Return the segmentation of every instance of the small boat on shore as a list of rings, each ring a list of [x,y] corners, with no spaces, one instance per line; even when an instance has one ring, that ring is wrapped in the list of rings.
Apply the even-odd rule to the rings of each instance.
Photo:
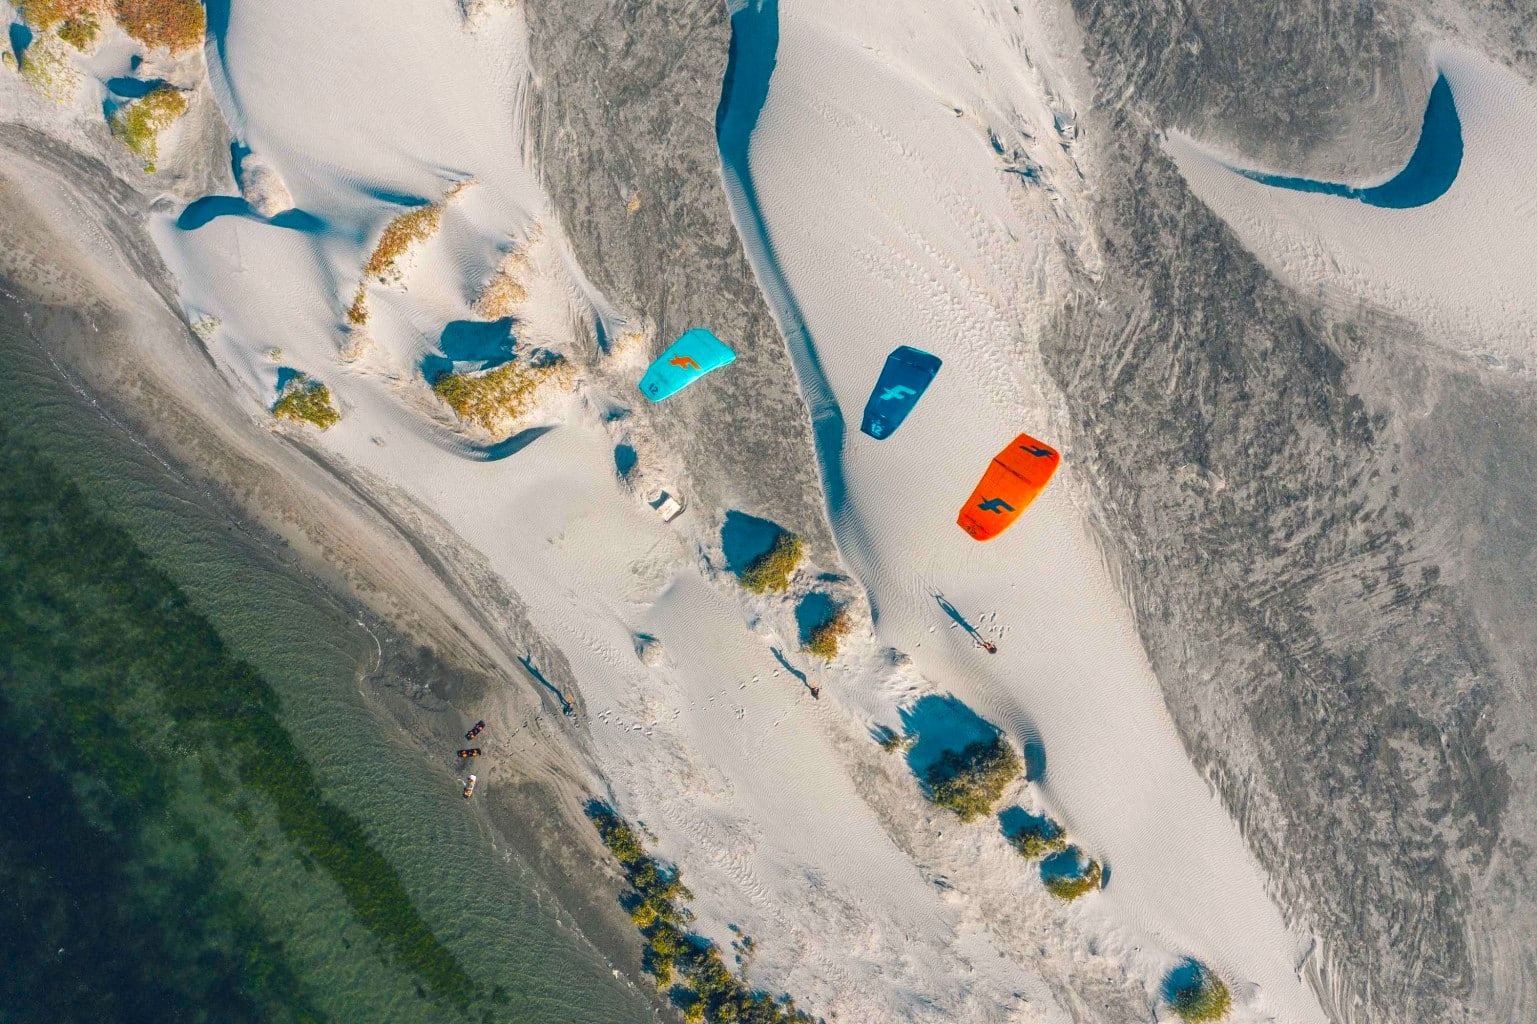
[[[479,720],[465,735],[465,740],[474,740],[484,729],[486,724],[483,720]]]
[[[468,776],[468,780],[463,790],[463,796],[466,800],[470,799],[473,794],[476,785],[477,777],[472,774]]]
[[[481,755],[481,748],[469,748],[467,749],[461,749],[457,751],[457,756],[461,759],[475,758]]]

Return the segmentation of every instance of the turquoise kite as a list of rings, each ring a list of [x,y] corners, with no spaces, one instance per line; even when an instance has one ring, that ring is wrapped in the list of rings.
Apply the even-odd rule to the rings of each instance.
[[[660,402],[692,384],[707,373],[733,362],[736,357],[735,353],[708,330],[695,328],[686,332],[655,360],[645,373],[639,384],[640,391],[651,401]]]

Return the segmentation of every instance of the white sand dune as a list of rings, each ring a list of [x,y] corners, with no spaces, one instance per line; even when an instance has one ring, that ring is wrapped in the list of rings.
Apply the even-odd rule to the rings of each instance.
[[[1450,83],[1463,130],[1463,164],[1450,190],[1429,205],[1410,209],[1382,209],[1346,198],[1274,188],[1237,175],[1227,165],[1245,166],[1241,155],[1208,153],[1196,140],[1171,134],[1166,146],[1197,195],[1232,226],[1247,248],[1298,290],[1327,304],[1368,305],[1394,313],[1423,329],[1436,343],[1492,366],[1527,376],[1537,373],[1537,231],[1537,194],[1532,187],[1531,168],[1537,165],[1537,90],[1518,76],[1476,52],[1442,45],[1431,52],[1436,65]]]
[[[169,213],[152,226],[191,308],[223,321],[210,347],[255,414],[271,402],[279,364],[307,371],[331,385],[345,417],[318,441],[335,463],[380,493],[403,495],[467,540],[528,604],[532,620],[564,654],[579,680],[600,762],[624,812],[656,829],[660,851],[684,864],[704,929],[728,945],[727,922],[739,923],[761,948],[754,978],[848,1017],[1008,1019],[1021,999],[1049,1007],[1052,997],[1032,972],[997,951],[886,835],[836,748],[853,733],[872,757],[862,727],[815,703],[748,627],[740,603],[698,573],[691,516],[667,528],[614,478],[612,442],[599,414],[639,397],[591,392],[551,415],[565,424],[510,459],[479,461],[442,425],[424,417],[417,361],[447,321],[468,317],[475,287],[497,263],[497,240],[523,235],[544,210],[520,151],[517,17],[489,18],[475,35],[464,33],[452,8],[379,11],[375,5],[338,5],[322,14],[298,3],[237,10],[219,47],[230,119],[243,139],[287,184],[296,207],[323,222],[317,231],[300,231],[239,216],[222,216],[185,231]],[[420,249],[400,288],[372,288],[374,350],[356,362],[342,360],[341,312],[378,228],[397,210],[387,196],[434,198],[449,180],[471,177],[478,185],[448,209],[441,235]],[[666,653],[661,670],[646,667],[633,652],[638,630],[656,636]],[[534,309],[518,332],[566,323],[570,309]],[[543,291],[578,302],[584,285],[570,279]],[[393,56],[389,82],[368,71],[380,53]]]
[[[712,565],[717,545],[697,512],[666,526],[616,479],[608,413],[639,398],[590,369],[577,395],[544,413],[550,432],[508,458],[490,459],[434,408],[417,365],[447,322],[470,317],[475,292],[508,244],[547,222],[552,252],[518,335],[570,351],[570,323],[594,312],[522,153],[523,42],[518,12],[493,10],[469,33],[456,3],[274,0],[235,8],[216,46],[218,90],[230,125],[316,223],[304,231],[244,215],[218,216],[189,231],[169,212],[151,226],[191,310],[221,319],[210,350],[254,417],[271,404],[279,364],[326,380],[344,409],[341,424],[309,441],[365,488],[451,528],[527,603],[530,618],[570,663],[590,717],[582,723],[622,812],[646,823],[698,895],[699,926],[725,946],[733,923],[757,940],[751,978],[840,1020],[1065,1021],[1151,999],[1163,971],[1185,954],[1213,962],[1236,987],[1247,1019],[1320,1020],[1318,1007],[1293,970],[1302,942],[1287,930],[1234,826],[1185,759],[1123,604],[1089,537],[1072,468],[1011,535],[984,548],[953,526],[956,508],[995,449],[1024,427],[1052,436],[1053,404],[1033,366],[1034,310],[1051,277],[1057,240],[1075,247],[1075,168],[1052,122],[1067,102],[1027,59],[1025,23],[1005,3],[932,11],[920,4],[786,5],[774,82],[752,153],[752,199],[758,203],[771,247],[755,247],[766,288],[783,313],[796,302],[809,332],[788,332],[822,427],[856,415],[887,351],[905,341],[944,357],[941,378],[902,432],[886,443],[824,430],[822,452],[840,545],[877,611],[877,638],[857,638],[816,701],[770,650],[799,646]],[[1064,912],[989,821],[966,827],[926,804],[900,758],[880,754],[865,730],[925,692],[953,692],[1020,742],[1040,739],[1048,756],[1045,783],[1010,798],[1047,805],[1112,872],[1110,887]],[[375,235],[405,200],[432,200],[470,177],[478,183],[448,208],[441,233],[416,253],[399,286],[371,288],[370,352],[346,361],[341,318]],[[1013,201],[987,131],[1042,168],[1039,190]],[[1003,652],[989,660],[947,625],[936,590],[995,633]],[[637,633],[661,641],[654,666],[636,656]]]
[[[1055,228],[1037,204],[1016,215],[984,135],[948,109],[950,98],[982,92],[971,108],[986,111],[988,82],[974,68],[989,55],[988,39],[936,32],[888,42],[901,57],[867,56],[845,38],[848,8],[805,1],[782,7],[777,63],[744,178],[727,171],[743,231],[765,224],[767,236],[748,243],[766,292],[775,297],[812,404],[823,411],[822,458],[843,487],[830,487],[839,544],[876,605],[881,642],[911,653],[921,671],[1024,741],[1040,738],[1049,770],[1041,794],[1089,849],[1113,866],[1113,882],[1089,910],[1128,941],[1205,959],[1233,980],[1258,986],[1252,1008],[1290,1020],[1322,1020],[1317,1002],[1295,974],[1299,938],[1287,931],[1237,830],[1186,758],[1137,638],[1133,618],[1116,591],[1076,506],[1071,450],[1061,479],[1010,534],[983,547],[954,526],[955,511],[993,454],[1022,428],[1052,436],[1052,396],[1030,353],[1040,292],[1029,269],[1047,264]],[[941,355],[946,365],[905,427],[878,443],[833,420],[856,421],[887,351],[905,342]],[[936,593],[986,621],[1002,647],[996,659],[980,653],[958,630],[935,635]],[[924,80],[905,72],[905,59],[929,58]],[[975,50],[950,54],[949,66],[934,51],[975,42]]]

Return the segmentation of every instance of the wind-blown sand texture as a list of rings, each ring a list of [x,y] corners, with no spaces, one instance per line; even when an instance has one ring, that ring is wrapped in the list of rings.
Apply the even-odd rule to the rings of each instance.
[[[893,56],[874,63],[828,38],[819,14],[804,9],[782,26],[780,61],[752,153],[753,195],[764,224],[743,221],[743,186],[727,153],[729,190],[760,281],[785,328],[818,424],[837,407],[858,407],[893,338],[913,339],[946,359],[946,369],[897,443],[821,449],[838,543],[879,612],[876,640],[914,658],[901,668],[868,644],[843,656],[816,703],[767,649],[799,650],[798,637],[776,638],[771,604],[747,604],[728,579],[698,574],[688,551],[715,547],[698,513],[670,529],[617,485],[605,420],[582,406],[552,412],[551,431],[506,456],[447,435],[406,398],[431,325],[469,316],[478,285],[501,268],[497,245],[545,214],[537,191],[503,133],[430,114],[417,81],[491,120],[515,34],[465,36],[451,17],[418,16],[416,47],[398,46],[390,19],[374,19],[354,45],[407,53],[395,96],[362,98],[343,77],[295,79],[261,57],[287,15],[233,13],[218,73],[235,102],[230,118],[287,182],[296,206],[336,225],[378,219],[378,202],[349,184],[368,175],[390,194],[437,195],[433,166],[481,181],[441,213],[441,227],[418,240],[408,292],[376,291],[375,353],[344,370],[335,366],[327,274],[354,280],[363,255],[347,232],[305,233],[223,217],[192,232],[156,227],[191,303],[222,318],[220,336],[232,356],[277,333],[297,365],[324,369],[350,414],[324,436],[329,451],[419,501],[458,530],[529,603],[534,621],[564,653],[592,724],[597,755],[624,809],[656,829],[662,850],[696,879],[702,927],[718,939],[729,920],[757,938],[755,971],[823,1013],[1010,1019],[1020,990],[1049,1001],[1031,962],[1043,949],[1063,973],[1101,933],[1090,979],[1129,972],[1153,985],[1167,962],[1192,951],[1258,990],[1254,1002],[1312,1020],[1318,1012],[1290,970],[1304,941],[1286,932],[1235,829],[1185,760],[1129,621],[1073,505],[1071,482],[1054,490],[1009,538],[982,549],[952,525],[954,509],[1003,433],[1051,423],[1051,400],[1028,382],[980,372],[1010,361],[1027,368],[1030,282],[1015,276],[1008,241],[1062,219],[1048,200],[1016,213],[983,124],[1025,118],[1040,132],[1057,130],[1043,81],[1011,70],[1018,56],[958,15],[944,26],[956,42],[924,60],[948,87],[912,78],[873,8],[858,17]],[[1011,744],[1045,745],[1051,769],[1035,795],[1115,873],[1084,919],[1059,921],[1048,894],[992,823],[962,828],[925,806],[915,776],[896,763],[870,774],[879,750],[859,736],[869,719],[897,721],[898,707],[934,689],[953,692],[1003,727]],[[584,308],[582,279],[569,279],[541,302],[535,283],[520,330],[559,333]],[[935,591],[984,617],[1004,650],[988,661],[961,632],[932,635],[944,619]],[[1005,143],[1061,181],[1073,172],[1063,156],[1016,134]],[[280,119],[296,107],[348,126],[337,138]],[[237,226],[243,263],[264,268],[232,290],[227,275]],[[650,668],[632,654],[637,632],[661,641],[666,661]],[[1119,983],[1091,980],[1084,988],[1108,1007],[1126,998]],[[825,70],[803,83],[801,67],[833,67],[835,103],[816,98]],[[808,146],[830,155],[819,168],[774,162]],[[967,55],[999,70],[973,93]],[[411,140],[419,159],[403,162],[384,138]],[[602,397],[598,409],[635,403],[623,390]],[[976,452],[954,447],[957,428],[976,438]],[[789,293],[808,329],[784,320]],[[957,119],[938,92],[975,111]],[[252,387],[271,371],[250,359]]]
[[[831,1020],[1118,1021],[1146,1018],[1169,971],[1193,956],[1228,983],[1237,1020],[1312,1023],[1329,1018],[1308,961],[1317,942],[1291,913],[1175,724],[1104,531],[1087,429],[1043,345],[1051,316],[1108,266],[1095,225],[1095,147],[1077,131],[1092,96],[1065,11],[990,0],[946,7],[911,0],[769,3],[739,12],[718,138],[694,108],[640,138],[648,96],[604,104],[603,132],[571,96],[595,71],[578,63],[534,68],[524,11],[418,0],[272,0],[219,7],[209,28],[210,88],[243,156],[242,199],[226,194],[158,205],[148,227],[221,382],[218,403],[230,417],[272,409],[282,363],[322,381],[345,415],[322,434],[282,432],[316,469],[417,531],[424,558],[450,551],[477,629],[524,650],[518,686],[563,709],[559,735],[590,760],[571,774],[653,833],[656,852],[687,872],[699,931],[729,949],[733,925],[756,940],[750,979]],[[1168,145],[1197,189],[1282,276],[1331,273],[1344,295],[1384,305],[1434,331],[1449,318],[1479,317],[1492,359],[1519,369],[1534,311],[1511,271],[1465,294],[1394,252],[1458,245],[1445,218],[1494,215],[1469,191],[1448,194],[1451,214],[1371,210],[1338,217],[1328,198],[1263,191],[1176,135]],[[1083,859],[1086,883],[1050,883],[980,806],[969,824],[928,801],[925,767],[969,742],[958,722],[1022,759],[1029,777],[1002,772],[982,803],[1048,817]],[[982,546],[955,527],[956,509],[1000,445],[1023,429],[1059,444],[1064,463],[1053,484],[1009,534]],[[849,428],[888,353],[902,343],[940,355],[944,367],[898,436],[879,443]],[[633,387],[645,358],[691,325],[714,328],[743,358],[667,403],[649,407]],[[1467,94],[1468,182],[1483,181],[1512,158],[1489,142],[1521,91],[1471,59],[1447,52],[1442,64]],[[729,511],[771,517],[796,550],[763,587],[746,586],[719,531]],[[645,23],[692,47],[662,85],[714,100],[713,69],[724,62],[725,11],[696,7],[691,37],[661,19]],[[561,12],[574,35],[624,31],[599,0],[530,0],[535,54],[552,54]],[[505,321],[506,350],[450,358],[449,327]],[[553,352],[562,383],[534,401],[512,352]],[[1456,252],[1471,262],[1514,258],[1529,244],[1520,208],[1514,230]],[[689,501],[689,514],[665,524],[642,496],[658,482]],[[502,386],[517,409],[487,410],[468,391]],[[635,49],[615,48],[612,81],[629,81]],[[835,611],[836,638],[816,633],[818,602]]]
[[[1537,204],[1528,175],[1511,172],[1531,158],[1530,139],[1537,136],[1537,88],[1471,50],[1443,45],[1431,54],[1451,86],[1463,132],[1464,160],[1450,191],[1425,208],[1378,209],[1347,198],[1287,191],[1250,181],[1232,172],[1188,136],[1171,135],[1169,149],[1194,189],[1282,279],[1323,304],[1350,309],[1367,303],[1401,316],[1447,348],[1525,377],[1537,376],[1537,294],[1531,269],[1537,259]]]

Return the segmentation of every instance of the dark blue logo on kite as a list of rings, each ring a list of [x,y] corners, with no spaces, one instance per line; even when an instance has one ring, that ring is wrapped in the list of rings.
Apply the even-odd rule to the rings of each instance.
[[[1000,514],[1005,511],[1014,511],[1014,508],[1001,498],[993,498],[981,502],[977,507],[981,510]]]
[[[1052,453],[1050,449],[1038,448],[1026,445],[1021,445],[1020,448],[1029,454],[1036,457],[1049,457]]]

